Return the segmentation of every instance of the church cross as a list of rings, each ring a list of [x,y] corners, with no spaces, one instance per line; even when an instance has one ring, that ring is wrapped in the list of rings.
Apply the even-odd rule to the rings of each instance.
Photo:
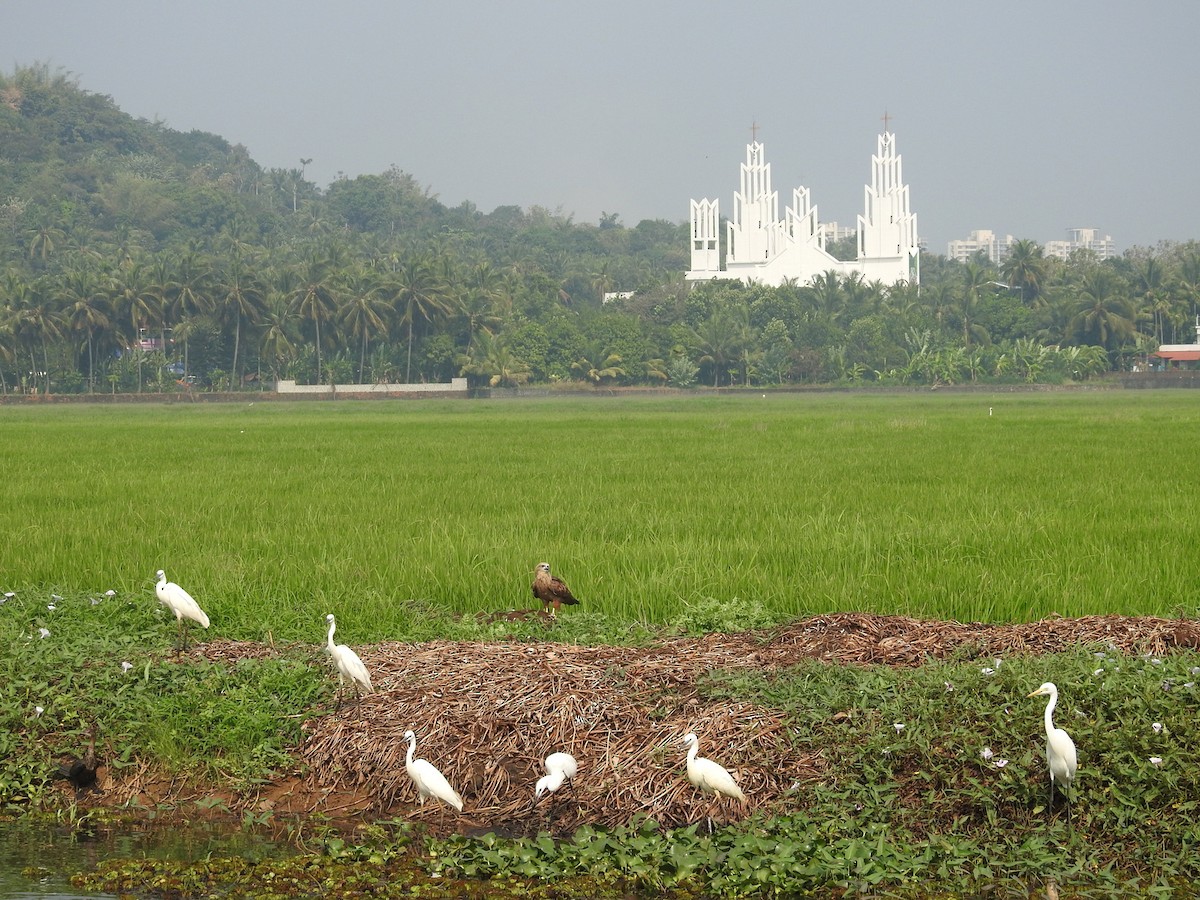
[[[884,131],[887,132],[889,123],[891,118],[886,109],[884,115],[881,117],[884,124]]]
[[[752,130],[752,141],[757,143],[757,133],[760,126],[757,125],[756,121],[752,121],[751,132]]]

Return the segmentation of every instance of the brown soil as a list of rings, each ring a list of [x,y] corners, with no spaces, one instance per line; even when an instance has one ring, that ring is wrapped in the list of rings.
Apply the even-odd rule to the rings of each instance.
[[[820,747],[797,751],[784,733],[785,722],[775,711],[748,703],[709,702],[701,699],[696,680],[711,669],[773,671],[814,659],[836,664],[911,666],[956,654],[964,658],[1050,653],[1081,645],[1098,645],[1126,652],[1159,654],[1200,645],[1200,627],[1194,620],[1106,616],[1010,625],[964,624],[856,614],[818,616],[769,631],[661,640],[645,648],[582,647],[556,643],[386,643],[359,649],[377,692],[306,721],[294,771],[255,792],[235,796],[214,787],[161,779],[148,769],[99,770],[98,788],[86,802],[106,806],[171,804],[181,815],[200,816],[216,797],[233,813],[320,814],[341,821],[402,817],[442,830],[502,829],[517,834],[549,825],[566,832],[586,823],[612,826],[644,812],[669,825],[692,821],[708,812],[723,821],[777,805],[793,785],[819,777],[826,763]],[[745,805],[699,800],[684,776],[683,735],[690,730],[701,736],[700,752],[726,764],[750,798]],[[422,808],[404,768],[408,728],[417,734],[417,754],[436,765],[466,800],[462,815],[431,801]],[[576,781],[536,807],[531,800],[544,756],[565,749],[580,761]],[[213,640],[192,653],[214,660],[269,656],[279,651],[267,645]]]

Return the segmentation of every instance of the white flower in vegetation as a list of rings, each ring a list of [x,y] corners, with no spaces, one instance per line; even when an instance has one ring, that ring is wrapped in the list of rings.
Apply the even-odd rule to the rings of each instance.
[[[988,667],[984,667],[980,670],[983,675],[988,676],[995,674],[995,669]]]
[[[128,673],[132,668],[133,670],[133,665],[127,661],[123,661],[121,664],[121,668],[124,673]]]
[[[993,757],[993,752],[990,747],[984,747],[980,752],[981,758],[985,761],[990,761]]]
[[[110,589],[105,592],[105,596],[110,598],[115,596],[116,594],[115,590]]]
[[[1163,761],[1162,757],[1154,756],[1149,757],[1149,762],[1155,767],[1161,767]]]
[[[905,724],[897,722],[893,724],[893,726],[898,734],[902,732],[905,728]]]
[[[998,758],[994,760],[994,766],[999,769],[1003,768],[1007,765],[1009,761],[1003,758]]]
[[[48,611],[54,612],[56,608],[56,605],[54,604],[48,604],[47,607]]]
[[[35,716],[41,716],[44,712],[44,708],[40,705],[35,707]]]
[[[51,633],[47,628],[41,627],[39,631],[40,638],[45,639],[43,638],[49,637]]]
[[[1164,726],[1158,722],[1154,722],[1151,727],[1155,734],[1161,734]]]

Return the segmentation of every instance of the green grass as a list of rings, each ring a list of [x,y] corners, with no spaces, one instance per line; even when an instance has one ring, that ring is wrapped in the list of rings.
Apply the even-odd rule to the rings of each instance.
[[[0,406],[6,538],[0,545],[0,590],[49,593],[118,591],[153,608],[153,572],[161,566],[207,608],[217,635],[311,640],[332,610],[350,641],[419,634],[428,612],[451,614],[529,606],[533,564],[548,559],[585,604],[570,614],[615,622],[687,625],[691,609],[738,604],[767,622],[848,609],[972,620],[1019,621],[1051,614],[1194,612],[1200,603],[1194,571],[1200,520],[1200,406],[1189,391],[1021,394],[809,394],[607,399],[569,398],[483,402],[240,403],[224,405]]]

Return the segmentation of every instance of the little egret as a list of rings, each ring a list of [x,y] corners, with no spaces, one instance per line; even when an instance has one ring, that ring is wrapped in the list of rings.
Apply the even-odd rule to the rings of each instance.
[[[1049,698],[1044,714],[1044,722],[1047,739],[1047,757],[1050,774],[1050,797],[1048,809],[1052,807],[1056,782],[1061,783],[1061,791],[1067,804],[1068,823],[1071,817],[1070,800],[1067,791],[1077,772],[1077,756],[1075,744],[1066,731],[1053,725],[1052,715],[1058,701],[1058,690],[1055,684],[1046,682],[1027,697],[1045,696]]]
[[[405,767],[408,774],[417,787],[419,794],[419,802],[422,807],[427,797],[433,797],[462,813],[463,800],[437,768],[423,758],[414,759],[416,740],[414,732],[409,730],[404,733],[404,738],[409,743]]]
[[[542,562],[535,567],[535,579],[531,586],[533,595],[542,602],[544,608],[549,611],[551,618],[555,618],[561,604],[574,605],[580,603],[572,594],[567,585],[559,578],[551,575],[550,563]]]
[[[210,624],[208,617],[188,592],[175,583],[166,581],[165,571],[159,569],[157,573],[156,595],[158,600],[165,605],[175,614],[183,644],[183,649],[187,650],[187,639],[184,618],[198,623],[207,630]]]
[[[348,680],[354,688],[356,701],[358,699],[360,687],[367,694],[374,692],[368,671],[358,655],[345,644],[335,645],[333,638],[336,627],[334,614],[327,614],[326,619],[328,624],[327,647],[337,670],[339,684],[338,688],[337,705],[340,709],[341,696],[343,685]]]
[[[544,763],[547,774],[538,780],[535,787],[535,803],[545,794],[555,793],[565,782],[573,780],[578,770],[577,761],[571,754],[564,752],[555,752],[546,757]]]
[[[724,796],[745,802],[747,798],[728,771],[724,767],[712,760],[697,756],[699,740],[694,733],[689,733],[683,738],[683,742],[688,748],[686,769],[689,781],[702,792],[715,795],[717,799]],[[707,817],[710,834],[712,830],[711,815]]]

